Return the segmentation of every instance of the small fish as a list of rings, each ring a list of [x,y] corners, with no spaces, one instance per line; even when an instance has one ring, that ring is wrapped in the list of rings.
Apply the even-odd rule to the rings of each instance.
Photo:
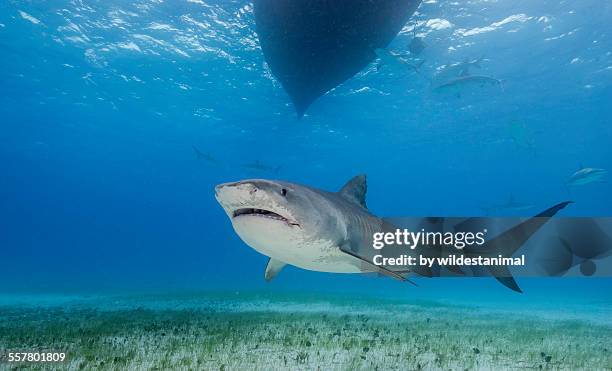
[[[582,167],[568,178],[566,182],[567,186],[571,186],[584,185],[597,182],[605,182],[604,178],[607,174],[607,170],[599,168],[586,168]]]
[[[198,149],[195,145],[192,145],[192,147],[196,155],[196,158],[199,160],[203,160],[207,161],[211,163],[218,163],[218,161],[211,155],[207,153],[204,153]]]
[[[274,174],[278,174],[282,166],[281,165],[277,166],[271,166],[263,163],[258,160],[255,160],[255,162],[242,165],[242,167],[250,170],[261,171],[270,171],[274,173]]]

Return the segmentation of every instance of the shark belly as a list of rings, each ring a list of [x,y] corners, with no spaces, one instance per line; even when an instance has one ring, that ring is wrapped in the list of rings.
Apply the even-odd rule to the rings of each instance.
[[[269,257],[306,270],[335,273],[361,273],[360,260],[342,252],[335,242],[323,239],[308,238],[299,232],[299,227],[289,227],[285,222],[267,220],[261,217],[250,217],[237,219],[232,223],[235,231],[244,242],[259,253]]]

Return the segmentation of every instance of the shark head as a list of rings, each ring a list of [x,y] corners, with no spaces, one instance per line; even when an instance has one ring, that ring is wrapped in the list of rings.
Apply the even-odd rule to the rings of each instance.
[[[215,189],[216,198],[229,218],[235,231],[244,242],[262,254],[285,261],[291,261],[293,257],[300,254],[316,241],[331,240],[334,234],[332,230],[339,224],[319,191],[303,186],[287,182],[259,179],[251,179],[237,182],[219,184]]]

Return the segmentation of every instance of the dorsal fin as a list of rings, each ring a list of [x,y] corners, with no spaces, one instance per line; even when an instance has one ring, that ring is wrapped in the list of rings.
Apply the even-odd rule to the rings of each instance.
[[[341,189],[339,193],[342,197],[363,207],[367,209],[365,198],[367,189],[366,178],[366,174],[362,174],[354,177],[347,182]]]

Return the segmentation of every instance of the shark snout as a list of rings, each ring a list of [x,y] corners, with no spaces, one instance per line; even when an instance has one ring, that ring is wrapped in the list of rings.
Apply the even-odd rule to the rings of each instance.
[[[253,179],[249,180],[245,180],[237,182],[233,182],[225,183],[220,184],[215,187],[215,191],[216,195],[220,195],[225,192],[234,192],[247,193],[253,195],[258,191],[268,192],[272,190],[276,189],[277,183],[273,181],[266,180],[260,179]]]
[[[220,204],[225,207],[234,208],[241,206],[252,204],[256,204],[260,202],[265,193],[257,181],[241,181],[239,182],[221,183],[215,187],[215,197]]]
[[[251,194],[257,191],[256,185],[250,182],[231,182],[227,183],[218,184],[215,188],[215,192],[216,196],[222,195],[223,193],[230,192],[247,192]]]
[[[215,188],[215,196],[218,198],[222,193],[226,187],[230,187],[232,183],[221,183],[223,184],[216,185]]]

